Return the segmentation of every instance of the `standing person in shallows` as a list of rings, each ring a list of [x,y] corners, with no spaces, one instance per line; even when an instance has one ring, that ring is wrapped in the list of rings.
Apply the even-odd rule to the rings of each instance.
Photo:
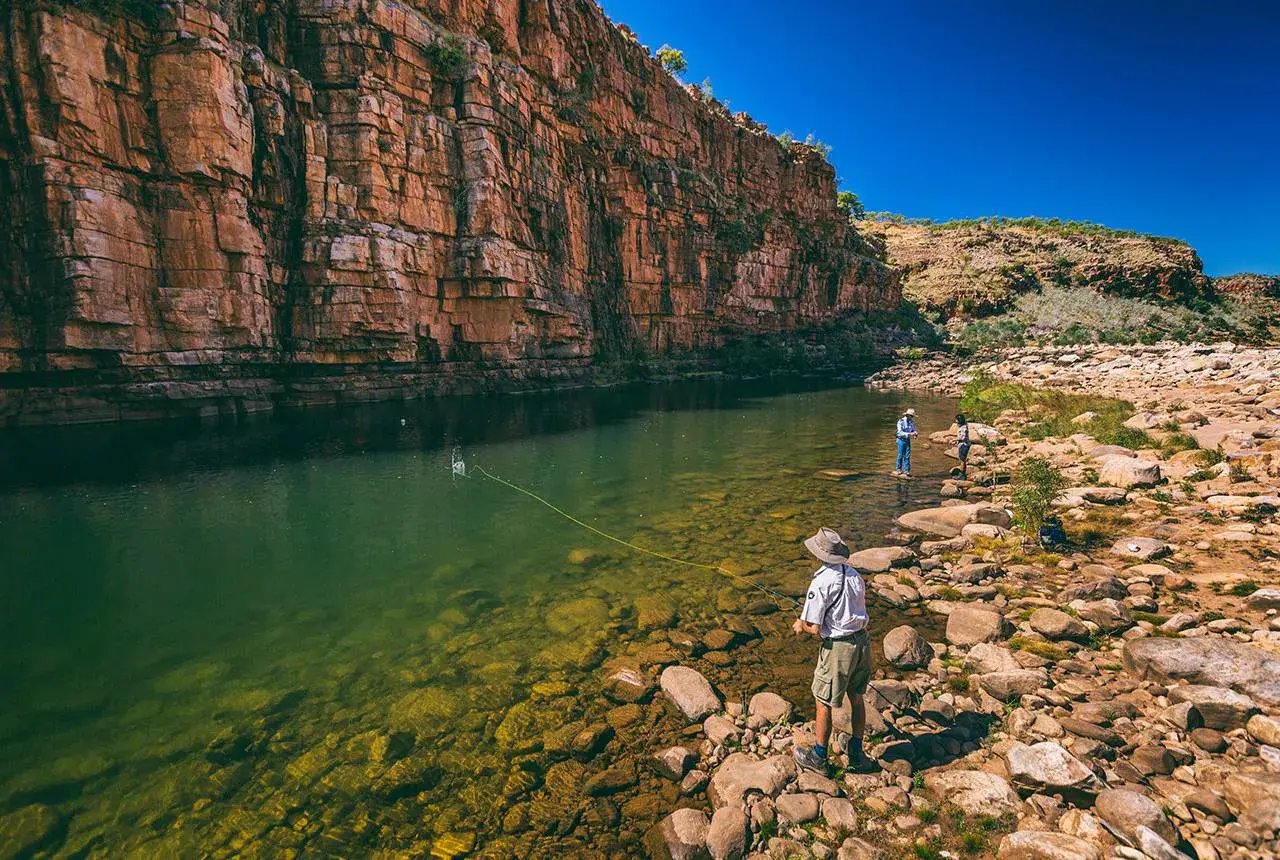
[[[957,427],[957,455],[960,462],[962,478],[967,479],[967,461],[971,446],[970,439],[970,432],[965,414],[956,414],[955,419]]]
[[[851,702],[851,736],[848,749],[849,769],[862,773],[876,772],[880,767],[865,755],[863,748],[866,716],[864,698],[871,675],[871,656],[864,582],[858,570],[848,564],[849,549],[837,531],[825,527],[803,542],[807,549],[824,564],[813,576],[801,614],[792,627],[796,635],[806,633],[822,637],[812,688],[816,704],[816,745],[796,747],[792,755],[801,767],[826,774],[828,763],[828,747],[832,731],[832,713],[848,692]]]
[[[910,478],[910,460],[912,439],[917,435],[915,420],[915,412],[914,408],[908,408],[898,421],[896,427],[897,449],[897,460],[893,475],[904,478]]]

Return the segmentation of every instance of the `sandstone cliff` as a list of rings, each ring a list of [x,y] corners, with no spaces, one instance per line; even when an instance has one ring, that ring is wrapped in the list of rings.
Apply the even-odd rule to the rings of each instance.
[[[990,220],[930,224],[868,221],[866,230],[884,240],[891,263],[902,268],[904,294],[924,308],[942,313],[943,317],[981,315],[1005,308],[1019,294],[1047,286],[1089,287],[1108,294],[1187,301],[1211,293],[1211,281],[1202,274],[1202,263],[1193,248],[1180,241],[1111,230],[1093,225],[1024,219],[994,219]]]
[[[781,145],[761,127],[680,85],[590,0],[199,0],[167,5],[151,20],[109,17],[39,0],[1,3],[0,176],[0,423],[29,423],[268,408],[275,403],[380,397],[583,378],[602,360],[636,354],[713,350],[728,334],[802,328],[849,312],[898,306],[897,276],[836,211],[833,168],[810,147]]]

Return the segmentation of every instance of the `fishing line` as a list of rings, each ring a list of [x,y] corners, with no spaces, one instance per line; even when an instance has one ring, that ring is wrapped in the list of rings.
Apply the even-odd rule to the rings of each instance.
[[[453,454],[452,471],[453,476],[471,477],[471,472],[477,472],[487,479],[533,499],[570,522],[601,537],[639,553],[672,563],[719,573],[732,578],[777,599],[798,607],[802,605],[799,601],[725,568],[721,565],[707,564],[680,558],[643,547],[603,531],[575,517],[546,499],[529,490],[492,473],[477,464],[468,469],[456,448]]]

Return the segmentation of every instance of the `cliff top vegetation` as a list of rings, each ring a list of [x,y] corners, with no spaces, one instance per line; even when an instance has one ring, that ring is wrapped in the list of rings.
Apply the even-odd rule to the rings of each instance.
[[[1065,220],[1056,218],[992,216],[970,219],[955,219],[938,222],[928,218],[913,218],[897,213],[882,211],[871,211],[864,214],[867,219],[876,221],[927,227],[934,230],[988,229],[1021,228],[1061,235],[1094,236],[1113,238],[1131,238],[1182,245],[1187,243],[1180,239],[1135,231],[1113,228],[1093,222],[1081,220]]]

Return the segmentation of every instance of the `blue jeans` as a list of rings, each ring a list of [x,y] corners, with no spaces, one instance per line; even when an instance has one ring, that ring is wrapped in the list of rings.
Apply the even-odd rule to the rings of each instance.
[[[897,438],[897,453],[896,470],[905,473],[909,473],[910,469],[910,463],[911,441],[909,438]]]

